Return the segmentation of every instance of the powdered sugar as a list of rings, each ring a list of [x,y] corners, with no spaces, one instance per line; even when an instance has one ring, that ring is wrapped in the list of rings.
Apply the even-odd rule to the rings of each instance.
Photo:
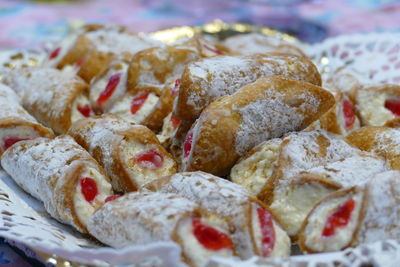
[[[367,199],[366,208],[366,212],[360,228],[357,237],[359,243],[369,243],[380,240],[393,239],[400,239],[400,233],[399,221],[400,207],[399,203],[400,195],[400,171],[389,171],[376,175],[368,184],[366,188]]]
[[[18,81],[18,85],[24,87],[23,106],[29,108],[35,105],[37,106],[39,112],[46,114],[50,117],[58,117],[65,111],[66,107],[72,105],[72,101],[76,91],[75,87],[75,83],[83,82],[75,74],[74,72],[64,71],[60,71],[56,69],[46,68],[42,68],[38,69],[31,69],[31,71],[26,73],[27,75]]]
[[[241,120],[242,122],[237,133],[236,142],[236,150],[239,155],[243,155],[253,147],[263,141],[273,138],[279,137],[290,131],[299,130],[304,120],[304,114],[307,112],[316,112],[320,105],[319,100],[314,97],[309,93],[305,92],[297,97],[303,102],[299,107],[288,104],[285,99],[285,95],[272,89],[265,92],[265,97],[238,109],[242,116]]]
[[[171,194],[156,192],[135,192],[123,196],[117,199],[107,203],[92,216],[88,223],[88,228],[90,233],[99,240],[104,243],[117,248],[125,247],[131,244],[145,244],[156,241],[171,240],[171,235],[178,221],[183,217],[198,207],[196,204],[188,199]]]
[[[80,229],[76,226],[70,210],[66,209],[64,202],[65,196],[62,188],[70,177],[69,174],[78,164],[84,164],[88,167],[98,168],[95,161],[91,159],[90,155],[69,136],[60,136],[54,139],[40,138],[33,140],[19,142],[6,151],[3,155],[1,163],[3,168],[9,173],[16,183],[27,192],[36,198],[42,201],[47,211],[55,218],[63,222],[74,226]]]
[[[115,54],[120,55],[124,53],[129,53],[133,55],[140,51],[151,47],[160,46],[163,44],[150,38],[142,38],[141,36],[128,33],[122,32],[103,30],[97,30],[87,33],[86,36],[87,38],[92,41],[96,48],[97,49],[102,52],[110,52]]]
[[[0,83],[0,119],[9,119],[13,118],[19,120],[23,120],[30,123],[34,123],[36,124],[37,122],[30,114],[23,109],[19,102],[19,98],[13,90],[6,86]]]
[[[201,171],[195,172],[185,172],[172,175],[169,182],[160,189],[159,192],[172,193],[188,198],[193,201],[194,201],[204,208],[212,212],[223,215],[228,216],[238,215],[242,209],[241,205],[245,204],[248,200],[250,193],[241,186],[224,179]]]
[[[192,87],[188,94],[187,104],[191,106],[198,112],[199,112],[212,101],[219,97],[232,94],[245,85],[253,82],[261,77],[276,75],[280,75],[298,80],[307,81],[311,81],[314,74],[312,69],[310,63],[301,60],[295,56],[283,55],[252,55],[248,56],[219,56],[205,59],[192,63],[187,66],[187,76],[191,79]]]

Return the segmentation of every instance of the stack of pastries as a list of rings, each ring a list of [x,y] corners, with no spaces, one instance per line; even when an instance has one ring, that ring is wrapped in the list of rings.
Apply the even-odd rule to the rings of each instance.
[[[42,202],[53,218],[95,238],[106,245],[118,248],[160,241],[174,241],[182,247],[182,260],[192,266],[205,266],[211,256],[250,258],[255,255],[263,257],[289,257],[292,243],[297,243],[304,253],[334,251],[378,240],[400,238],[399,212],[400,184],[400,123],[400,86],[392,84],[373,84],[355,69],[339,68],[325,83],[311,60],[296,46],[278,38],[259,34],[245,34],[218,41],[199,34],[167,45],[144,35],[134,34],[123,27],[111,25],[86,25],[55,46],[40,66],[2,70],[0,89],[0,145],[1,165],[20,187]]]

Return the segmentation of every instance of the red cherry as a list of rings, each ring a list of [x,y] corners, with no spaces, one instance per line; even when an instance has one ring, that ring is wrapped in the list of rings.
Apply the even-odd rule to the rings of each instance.
[[[350,218],[355,206],[355,201],[351,198],[339,206],[337,210],[332,214],[329,216],[325,224],[322,234],[322,236],[326,237],[331,236],[335,234],[335,229],[337,228],[346,226],[349,222]]]
[[[61,50],[61,47],[59,47],[57,48],[50,53],[49,58],[49,59],[53,59],[57,57],[59,54]]]
[[[354,105],[353,104],[350,100],[347,99],[343,101],[343,112],[345,121],[345,125],[346,129],[348,129],[352,127],[354,125],[355,119]]]
[[[100,104],[102,104],[108,100],[112,95],[120,81],[121,75],[121,73],[116,73],[111,76],[105,89],[100,95],[97,101]]]
[[[192,132],[188,134],[185,141],[184,146],[184,157],[188,157],[192,148],[193,134],[193,132]]]
[[[156,151],[152,150],[148,151],[146,151],[139,154],[135,156],[135,159],[138,164],[145,168],[154,169],[161,167],[163,163],[163,159],[164,160],[162,155]]]
[[[273,224],[272,216],[270,212],[262,208],[257,208],[257,212],[259,221],[261,227],[262,241],[262,247],[261,252],[263,257],[265,257],[269,255],[273,249],[275,244],[275,230]]]
[[[389,109],[395,116],[400,116],[400,101],[396,100],[386,100],[385,103],[385,108]]]
[[[205,44],[203,44],[204,48],[205,48],[210,51],[218,55],[222,55],[222,52],[213,48],[212,48]]]
[[[175,119],[175,118],[171,116],[171,120],[170,118],[173,128],[177,128],[179,125],[181,121],[182,120]]]
[[[207,249],[216,251],[223,249],[232,249],[233,245],[232,241],[228,235],[210,226],[201,223],[200,218],[194,218],[192,221],[193,233],[196,238],[199,242],[201,244]]]
[[[93,201],[98,194],[97,184],[95,180],[93,178],[87,177],[82,177],[81,179],[80,177],[81,192],[83,195],[86,201],[91,202]]]
[[[20,141],[27,140],[29,140],[29,138],[24,138],[8,137],[10,138],[6,138],[2,141],[4,142],[3,149],[4,150],[8,149],[10,147],[14,144]]]
[[[80,113],[85,117],[90,117],[91,112],[91,108],[89,104],[84,104],[86,105],[80,106],[79,104],[77,108]]]
[[[173,90],[172,89],[172,94],[174,97],[178,95],[179,91],[179,89],[181,81],[182,80],[179,79],[175,80],[175,84]]]
[[[116,199],[120,197],[120,195],[118,194],[110,196],[109,196],[105,198],[104,202],[108,202]]]
[[[149,92],[144,92],[140,94],[136,96],[135,96],[131,103],[131,114],[136,114],[136,113],[141,107],[147,99],[149,94]]]
[[[83,64],[85,60],[85,57],[81,57],[80,59],[75,62],[75,67],[80,68]]]

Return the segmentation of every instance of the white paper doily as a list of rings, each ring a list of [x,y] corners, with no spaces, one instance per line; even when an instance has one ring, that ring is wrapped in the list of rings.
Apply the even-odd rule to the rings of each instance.
[[[400,84],[400,33],[370,33],[368,34],[362,34],[346,35],[330,38],[320,43],[312,45],[305,45],[303,48],[308,56],[313,59],[325,79],[334,71],[340,67],[345,66],[354,68],[372,82],[380,82]]]
[[[0,236],[41,252],[51,255],[55,255],[66,260],[77,263],[104,266],[185,266],[180,261],[180,248],[172,242],[161,242],[140,246],[134,246],[119,250],[99,246],[95,242],[73,230],[69,227],[58,223],[49,217],[43,208],[42,204],[22,191],[4,172],[0,170]],[[334,70],[344,65],[351,66],[361,72],[366,73],[370,81],[400,83],[400,34],[391,33],[373,34],[342,36],[327,40],[319,44],[304,47],[305,51],[315,62],[325,77]],[[325,266],[360,266],[364,264],[371,264],[375,266],[398,266],[400,261],[400,241],[383,241],[340,252],[299,256],[293,256],[288,259],[262,259],[255,257],[246,261],[229,258],[216,258],[211,260],[207,267],[227,266],[238,267],[277,266],[300,266],[304,267]]]

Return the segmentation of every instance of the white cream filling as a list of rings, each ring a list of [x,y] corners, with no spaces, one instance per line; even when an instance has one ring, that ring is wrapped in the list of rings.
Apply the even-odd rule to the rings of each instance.
[[[277,187],[274,192],[274,199],[270,207],[271,211],[278,217],[284,228],[290,236],[296,235],[300,229],[306,217],[315,204],[334,190],[316,182],[300,183],[296,184],[288,182],[289,183],[282,184]]]
[[[316,209],[311,213],[304,231],[305,241],[305,245],[310,249],[317,252],[321,252],[336,251],[348,246],[351,241],[356,228],[361,207],[362,197],[362,193],[354,194],[332,199],[325,201],[318,205]],[[340,205],[347,201],[350,197],[351,196],[356,203],[355,207],[352,213],[348,224],[343,227],[337,227],[333,236],[326,237],[322,236],[322,233],[327,221],[328,217],[336,211]]]
[[[173,174],[175,170],[174,166],[174,162],[171,158],[166,156],[152,145],[144,145],[140,143],[135,142],[135,143],[130,142],[122,141],[120,146],[124,149],[122,152],[124,164],[127,168],[130,178],[134,184],[141,186],[158,178],[169,175]],[[163,157],[163,161],[161,166],[157,168],[147,168],[144,164],[136,163],[136,156],[144,152],[152,150],[158,152]]]
[[[283,257],[290,257],[290,248],[291,244],[290,239],[284,230],[273,220],[273,226],[275,233],[275,242],[272,250],[267,257],[276,257],[274,258]],[[261,257],[262,247],[262,236],[260,220],[259,219],[257,209],[260,206],[253,205],[252,210],[252,231],[254,240],[257,247],[257,251],[259,251]]]
[[[86,105],[89,105],[91,112],[90,110],[90,115],[93,115],[93,110],[92,112],[91,106],[89,100],[85,95],[81,94],[79,94],[73,103],[71,109],[71,123],[75,123],[74,122],[86,117],[82,115],[82,113],[78,110],[78,106],[80,106],[82,107]]]
[[[103,205],[104,201],[108,196],[112,195],[112,189],[110,184],[105,180],[104,176],[99,173],[96,169],[88,167],[84,171],[80,173],[80,176],[78,180],[75,193],[73,198],[75,211],[79,220],[82,224],[86,226],[87,222],[92,214],[101,206]],[[90,203],[86,200],[82,193],[82,188],[79,179],[83,177],[87,177],[91,178],[95,180],[97,185],[98,194],[92,202]]]
[[[185,219],[178,224],[177,231],[177,235],[181,242],[181,246],[186,257],[197,267],[205,266],[209,259],[214,256],[223,257],[228,257],[233,255],[233,251],[231,249],[209,250],[202,245],[193,234],[193,230],[192,221],[193,218],[190,217]],[[216,229],[226,234],[226,232],[216,225],[208,220],[201,219],[201,223],[203,223]]]
[[[10,127],[0,128],[0,140],[1,146],[0,148],[2,152],[3,150],[4,144],[4,140],[8,138],[30,139],[31,139],[35,138],[40,136],[39,135],[33,128],[25,126],[12,126]]]
[[[278,153],[279,143],[272,143],[267,145],[266,145],[249,157],[243,160],[237,164],[232,168],[230,176],[232,181],[241,185],[250,191],[254,195],[259,194],[264,186],[268,181],[271,176],[276,164]]]
[[[380,126],[384,125],[386,121],[396,118],[396,116],[389,110],[384,107],[385,102],[386,98],[387,98],[385,94],[381,93],[372,93],[367,91],[365,92],[361,91],[359,94],[358,103],[358,108],[363,124],[369,126]]]
[[[192,161],[193,151],[194,151],[197,140],[199,137],[199,133],[201,126],[201,122],[199,118],[197,121],[196,119],[195,125],[186,135],[185,139],[182,145],[181,165],[181,171],[186,171],[190,162]],[[185,158],[185,144],[190,133],[193,133],[191,145],[191,148],[188,155]]]
[[[176,134],[178,127],[174,127],[172,121],[171,122],[172,113],[169,113],[167,117],[164,118],[163,123],[163,127],[160,134],[157,135],[157,137],[161,144],[163,145],[167,144],[170,139],[171,138]]]
[[[109,113],[117,115],[126,120],[130,122],[137,123],[142,123],[153,110],[156,106],[159,99],[154,93],[150,93],[145,101],[138,111],[134,114],[131,113],[131,105],[133,98],[139,95],[133,96],[126,96],[116,103],[109,111]]]
[[[123,62],[117,62],[112,65],[108,71],[104,76],[94,80],[90,87],[90,100],[93,106],[98,106],[103,112],[107,112],[117,100],[121,98],[126,92],[126,86],[128,74],[127,75],[128,65]],[[121,74],[119,82],[116,87],[109,99],[100,105],[97,101],[102,92],[106,89],[108,83],[112,75],[117,74],[117,72]]]

